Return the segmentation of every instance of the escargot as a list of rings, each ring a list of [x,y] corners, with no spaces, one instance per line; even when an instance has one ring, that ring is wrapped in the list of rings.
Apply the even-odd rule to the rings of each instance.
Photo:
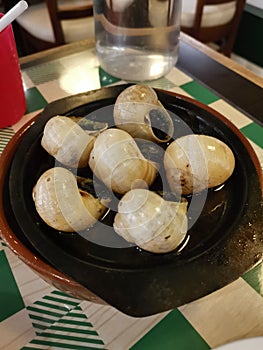
[[[44,149],[61,163],[70,167],[79,168],[87,166],[90,152],[93,146],[95,136],[91,135],[80,127],[80,126],[68,117],[62,116],[55,116],[48,120],[44,128],[44,132],[41,140],[41,144]]]
[[[170,140],[173,134],[174,130],[173,122],[169,114],[159,100],[155,91],[149,86],[141,84],[133,85],[127,88],[119,94],[114,105],[113,115],[116,126],[126,131],[135,138],[147,139],[156,142],[166,142]]]
[[[205,189],[215,187],[224,183],[233,173],[235,166],[235,158],[231,149],[222,141],[212,136],[191,134],[179,138],[173,141],[168,147],[165,152],[164,159],[164,166],[169,185],[172,192],[185,195],[199,192]]]
[[[103,215],[106,210],[106,208],[100,201],[89,193],[78,188],[75,176],[67,169],[60,167],[54,167],[44,172],[40,177],[34,186],[32,194],[36,209],[39,215],[46,224],[57,230],[66,232],[79,231],[83,230],[93,225]]]
[[[143,187],[151,185],[156,178],[158,167],[157,163],[147,160],[142,154],[133,138],[126,132],[122,130],[112,128],[104,131],[96,138],[93,149],[90,154],[89,165],[95,175],[109,188],[118,193],[123,194],[130,190],[132,188]]]
[[[154,253],[166,253],[170,252],[180,245],[186,235],[188,226],[187,215],[187,202],[177,202],[167,201],[157,194],[151,191],[144,189],[133,189],[125,194],[120,201],[118,207],[118,211],[115,217],[113,225],[115,232],[128,241],[147,251]]]

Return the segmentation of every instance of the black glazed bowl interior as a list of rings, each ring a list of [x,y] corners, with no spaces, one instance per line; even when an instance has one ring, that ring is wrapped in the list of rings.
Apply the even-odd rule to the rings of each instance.
[[[53,267],[93,293],[106,302],[127,314],[138,317],[158,313],[184,304],[208,294],[233,281],[261,261],[263,252],[262,214],[262,176],[259,163],[250,145],[237,128],[221,115],[205,105],[186,97],[160,90],[156,91],[161,102],[173,117],[175,128],[174,138],[188,134],[190,128],[194,133],[214,136],[229,145],[235,155],[236,165],[233,175],[220,190],[209,189],[204,207],[198,219],[189,230],[184,248],[165,254],[153,254],[139,249],[118,238],[112,227],[114,213],[110,211],[104,219],[103,231],[100,222],[83,234],[57,232],[45,224],[38,216],[32,198],[32,189],[40,175],[46,170],[54,166],[54,159],[45,152],[40,143],[45,124],[53,115],[79,116],[83,117],[88,115],[100,121],[106,121],[113,126],[112,113],[113,105],[117,97],[128,85],[119,85],[73,96],[51,103],[36,120],[34,124],[26,130],[14,155],[8,176],[10,203],[16,221],[23,235],[39,254]],[[199,210],[199,200],[203,201],[201,194],[189,199],[193,204],[193,213]],[[86,175],[85,170],[81,175]]]

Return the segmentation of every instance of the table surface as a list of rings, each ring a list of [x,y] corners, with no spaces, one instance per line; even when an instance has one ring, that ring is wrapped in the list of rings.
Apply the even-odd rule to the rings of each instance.
[[[221,289],[200,299],[167,312],[143,318],[136,318],[125,315],[112,307],[79,300],[55,289],[37,276],[0,240],[0,349],[10,350],[21,349],[108,349],[117,350],[136,349],[140,350],[151,349],[169,349],[201,350],[210,349],[240,339],[263,336],[263,263],[258,265],[232,283]],[[263,80],[241,66],[182,33],[181,35],[179,61],[171,72],[160,79],[148,83],[152,86],[179,93],[196,99],[218,111],[235,124],[248,139],[255,151],[263,169]],[[11,127],[0,130],[0,153],[22,125],[40,112],[49,102],[77,93],[123,82],[107,74],[99,68],[93,41],[83,41],[22,58],[20,59],[27,103],[26,115],[16,124]]]

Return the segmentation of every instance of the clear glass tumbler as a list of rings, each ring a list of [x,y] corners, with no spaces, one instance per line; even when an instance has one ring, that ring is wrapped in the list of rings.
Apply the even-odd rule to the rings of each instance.
[[[178,55],[180,28],[181,0],[94,0],[95,33],[96,37],[96,51],[99,62],[102,68],[107,72],[115,77],[130,81],[143,81],[152,80],[163,76],[170,71],[177,61]]]

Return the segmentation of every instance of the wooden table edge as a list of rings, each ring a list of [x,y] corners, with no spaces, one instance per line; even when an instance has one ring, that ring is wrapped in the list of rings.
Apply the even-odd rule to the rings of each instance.
[[[263,87],[263,78],[262,78],[253,72],[236,62],[229,58],[214,50],[208,46],[200,42],[186,34],[182,32],[181,31],[180,38],[180,39],[189,45],[200,51],[216,61],[221,64],[230,69],[236,73],[259,86]]]

